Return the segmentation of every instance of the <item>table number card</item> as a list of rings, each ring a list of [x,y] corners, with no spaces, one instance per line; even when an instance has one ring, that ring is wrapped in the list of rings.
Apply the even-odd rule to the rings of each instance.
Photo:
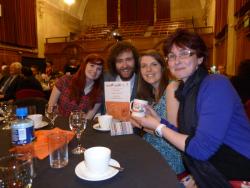
[[[107,113],[113,116],[113,118],[118,119],[122,121],[126,121],[129,120],[130,114],[130,84],[129,80],[128,82],[123,81],[121,82],[114,81],[116,82],[106,82],[104,83],[105,99],[105,104]]]
[[[130,122],[125,122],[113,121],[112,125],[111,126],[111,130],[110,132],[111,136],[125,135],[129,134],[133,134],[133,128]]]

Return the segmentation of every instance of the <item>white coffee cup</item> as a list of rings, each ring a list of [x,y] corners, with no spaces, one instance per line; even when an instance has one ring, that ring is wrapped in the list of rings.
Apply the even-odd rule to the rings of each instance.
[[[145,115],[146,109],[145,111],[145,106],[148,105],[148,101],[143,100],[139,99],[134,99],[132,102],[131,100],[130,107],[132,114],[132,116],[140,117],[144,117]]]
[[[108,167],[111,157],[111,151],[109,148],[100,146],[95,146],[97,147],[92,147],[86,150],[85,150],[84,154],[85,164],[87,169],[90,173],[90,176],[100,176],[104,174],[108,169]]]
[[[98,116],[98,120],[99,124],[102,129],[108,129],[106,130],[110,129],[110,125],[111,127],[113,117],[110,115],[107,114],[105,115]]]
[[[42,121],[43,115],[41,114],[31,114],[33,115],[28,115],[28,118],[32,120],[33,120],[35,128],[37,126],[39,126]]]

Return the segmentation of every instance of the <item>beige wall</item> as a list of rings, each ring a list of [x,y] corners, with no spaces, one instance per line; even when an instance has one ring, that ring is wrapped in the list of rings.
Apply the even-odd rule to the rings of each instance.
[[[227,49],[227,62],[226,73],[230,75],[234,75],[235,73],[235,57],[236,39],[236,32],[234,28],[234,23],[236,23],[236,21],[234,15],[234,1],[228,1],[228,36],[227,40],[228,44]]]
[[[170,0],[171,18],[189,18],[189,19],[193,17],[195,22],[196,27],[197,26],[202,24],[201,22],[202,14],[202,10],[200,0],[185,0],[187,1],[179,0],[172,0],[171,2]]]
[[[208,6],[209,10],[208,15],[208,19],[207,23],[209,23],[206,25],[210,26],[214,26],[215,18],[215,0],[210,0],[209,3],[209,8]]]
[[[37,0],[37,23],[38,45],[38,56],[40,57],[44,57],[44,47],[45,39],[51,37],[69,36],[70,31],[71,32],[79,32],[80,26],[80,20],[67,14],[63,11],[58,9],[47,3],[43,1]]]
[[[89,0],[86,6],[85,11],[81,22],[81,26],[84,30],[84,26],[89,25],[106,24],[107,22],[107,5],[106,0]]]

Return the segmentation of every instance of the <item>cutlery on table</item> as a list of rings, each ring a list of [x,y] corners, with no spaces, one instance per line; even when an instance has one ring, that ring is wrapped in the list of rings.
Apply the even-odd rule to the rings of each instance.
[[[109,164],[109,166],[120,171],[121,172],[125,169],[122,167],[120,167],[112,165]]]

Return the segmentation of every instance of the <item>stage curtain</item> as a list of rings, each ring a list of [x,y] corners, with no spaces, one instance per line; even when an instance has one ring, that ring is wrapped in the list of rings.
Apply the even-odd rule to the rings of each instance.
[[[136,10],[137,14],[137,20],[140,21],[146,21],[151,24],[153,24],[154,18],[154,0],[137,0],[137,12]]]
[[[114,24],[118,25],[118,0],[107,0],[107,23],[110,24]]]
[[[120,1],[121,17],[121,22],[141,21],[147,21],[152,23],[153,21],[154,15],[154,11],[153,7],[154,3],[154,0],[122,0]]]
[[[170,19],[170,0],[158,0],[157,3],[157,20],[162,19]]]
[[[215,31],[215,36],[216,36],[221,32],[224,30],[227,25],[227,21],[228,5],[228,0],[217,0],[216,3],[215,24],[215,28],[214,33]]]
[[[32,48],[36,48],[37,46],[36,22],[36,7],[35,0],[0,0],[0,1],[2,8],[2,17],[0,17],[0,41],[9,44],[16,46]]]

